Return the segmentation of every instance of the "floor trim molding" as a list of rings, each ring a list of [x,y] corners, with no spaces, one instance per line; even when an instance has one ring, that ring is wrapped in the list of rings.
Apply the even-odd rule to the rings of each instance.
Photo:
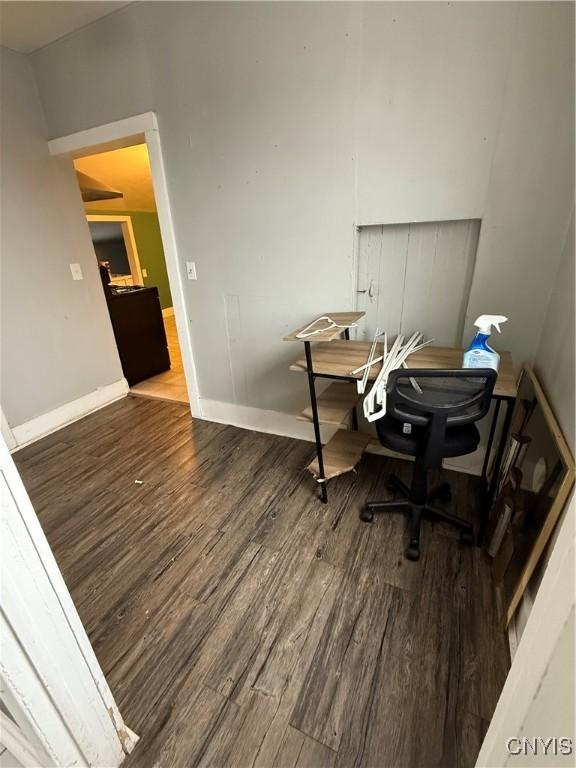
[[[313,424],[297,420],[294,415],[237,404],[201,398],[200,402],[202,414],[202,419],[225,424],[249,430],[282,436],[314,442]],[[444,468],[473,475],[480,476],[485,450],[481,447],[477,452],[468,456],[459,457],[444,461]],[[409,457],[389,451],[377,443],[375,439],[367,448],[368,453],[407,460],[411,460]],[[327,442],[334,433],[337,428],[324,426],[321,429],[323,442]]]
[[[294,415],[248,406],[202,398],[200,402],[202,419],[254,431],[314,442],[313,424],[297,420]],[[125,378],[100,388],[84,396],[11,429],[16,444],[9,449],[13,452],[50,434],[67,425],[126,396],[130,392]],[[444,468],[480,476],[483,456],[482,448],[474,454],[453,459],[444,462]],[[379,444],[375,438],[366,449],[368,453],[407,460],[412,460],[408,457],[389,451]],[[336,431],[336,427],[322,426],[321,431],[323,442],[327,442]]]
[[[9,450],[10,451],[14,450],[17,444],[15,438],[11,429],[7,421],[3,411],[0,406],[1,434]]]
[[[125,378],[112,383],[98,388],[92,392],[17,426],[11,428],[16,444],[10,451],[13,452],[74,422],[93,412],[102,408],[126,396],[128,392],[128,384]]]
[[[248,406],[201,398],[202,419],[225,424],[249,430],[304,440],[314,442],[314,437],[313,427],[311,423],[299,421],[292,415]],[[334,429],[322,433],[323,439],[329,439]]]

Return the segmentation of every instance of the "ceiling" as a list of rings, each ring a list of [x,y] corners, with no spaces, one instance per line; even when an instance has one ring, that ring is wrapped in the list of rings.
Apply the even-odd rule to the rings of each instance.
[[[0,44],[18,52],[28,54],[72,32],[129,4],[128,2],[116,2],[105,0],[88,1],[62,0],[58,1],[46,0],[31,1],[27,0],[1,0],[0,5]]]
[[[125,197],[114,199],[91,202],[84,206],[90,210],[139,211],[156,211],[148,153],[146,145],[143,144],[79,158],[73,161],[76,169],[123,193]]]

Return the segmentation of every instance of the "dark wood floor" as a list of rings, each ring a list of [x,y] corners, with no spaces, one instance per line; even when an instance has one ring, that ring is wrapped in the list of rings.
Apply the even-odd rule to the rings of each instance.
[[[401,516],[379,517],[372,526],[358,521],[358,511],[367,498],[386,498],[386,476],[392,467],[406,479],[411,465],[365,455],[357,473],[331,481],[329,505],[317,502],[312,481],[303,470],[313,450],[311,444],[200,421],[192,423],[187,406],[129,397],[17,453],[15,459],[126,723],[142,737],[126,766],[271,766],[403,768],[417,766],[472,766],[508,670],[508,653],[487,564],[479,549],[462,546],[449,528],[424,522],[421,562],[404,560],[405,522]],[[477,489],[474,479],[449,472],[458,513],[472,515],[476,508]]]

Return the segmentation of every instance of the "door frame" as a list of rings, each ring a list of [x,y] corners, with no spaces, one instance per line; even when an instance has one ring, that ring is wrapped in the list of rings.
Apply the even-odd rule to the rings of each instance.
[[[192,416],[202,418],[202,412],[190,325],[187,314],[183,278],[186,271],[179,257],[174,228],[157,116],[153,111],[101,125],[48,141],[48,149],[51,156],[72,159],[143,143],[147,144],[153,185],[170,289],[172,297],[177,330]]]
[[[120,223],[132,277],[135,284],[143,285],[143,276],[132,223],[130,215],[85,214],[88,222],[113,222]]]
[[[552,735],[559,737],[572,736],[568,733],[551,731],[547,727],[560,713],[563,704],[556,696],[558,692],[542,688],[558,649],[558,642],[569,621],[574,621],[575,598],[574,587],[574,571],[576,512],[576,498],[573,494],[567,503],[564,516],[557,528],[558,532],[529,616],[479,753],[475,768],[489,768],[516,764],[508,743],[513,740],[515,750],[523,737],[531,740]],[[532,713],[532,728],[536,712],[542,728],[537,733],[526,731],[525,725]],[[569,678],[568,687],[572,685],[574,669],[565,669],[566,674]],[[544,723],[544,712],[548,713],[548,722]],[[519,759],[523,765],[529,764]]]
[[[2,657],[0,661],[0,697],[18,730],[0,734],[1,744],[14,754],[18,752],[25,768],[39,765],[118,766],[135,745],[138,737],[125,725],[23,483],[5,442],[0,437],[0,523],[2,534],[0,629],[2,637]]]

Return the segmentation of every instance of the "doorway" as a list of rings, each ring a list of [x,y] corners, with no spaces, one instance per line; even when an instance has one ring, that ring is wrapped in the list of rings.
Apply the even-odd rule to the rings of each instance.
[[[135,145],[92,154],[73,160],[75,168],[99,271],[123,371],[133,396],[148,397],[190,404],[188,395],[161,232],[157,212],[147,147],[144,142]]]
[[[88,222],[91,238],[99,264],[106,261],[110,263],[110,278],[112,283],[116,285],[142,285],[145,274],[147,277],[147,270],[142,271],[134,232],[130,216],[95,215],[88,214],[86,218]]]
[[[152,183],[156,206],[174,312],[174,326],[177,332],[191,415],[202,418],[202,409],[199,394],[197,373],[192,344],[190,323],[187,314],[183,282],[184,266],[180,261],[172,218],[160,135],[156,113],[146,112],[141,114],[93,127],[48,141],[49,153],[55,157],[72,160],[94,154],[144,143],[148,152]]]

